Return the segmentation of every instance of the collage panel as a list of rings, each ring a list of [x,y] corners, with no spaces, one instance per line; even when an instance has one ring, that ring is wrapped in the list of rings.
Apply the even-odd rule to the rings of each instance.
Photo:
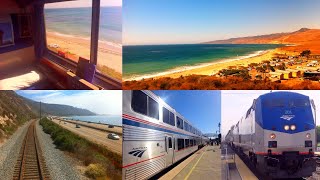
[[[2,0],[0,7],[0,90],[85,90],[118,90],[122,89],[122,0],[43,0],[39,1],[35,0]]]
[[[109,179],[122,180],[122,172],[122,91],[47,91],[21,90],[19,91],[0,91],[0,179],[6,180],[13,179],[42,179],[63,180],[96,179]]]
[[[122,178],[126,180],[133,179],[173,179],[177,180],[182,179],[201,179],[211,177],[217,179],[221,179],[220,143],[221,141],[220,128],[220,91],[159,91],[123,91],[123,163]]]
[[[319,112],[318,108],[320,104],[319,91],[303,91],[299,90],[283,91],[252,91],[245,90],[241,91],[221,91],[221,125],[222,143],[221,147],[222,169],[224,175],[223,179],[237,180],[246,179],[309,179],[307,180],[319,179],[319,156],[320,152],[319,143],[319,119],[317,115]]]
[[[320,89],[319,83],[320,59],[320,43],[319,39],[320,33],[319,15],[320,2],[315,0],[308,1],[298,0],[284,0],[280,2],[276,0],[260,1],[236,0],[205,0],[199,1],[171,0],[155,0],[151,1],[139,0],[132,1],[128,0],[123,0],[123,89],[148,89],[152,90],[163,89],[193,89],[214,90],[218,89],[235,90],[259,89],[263,90],[272,89],[298,89],[302,90],[311,89]]]

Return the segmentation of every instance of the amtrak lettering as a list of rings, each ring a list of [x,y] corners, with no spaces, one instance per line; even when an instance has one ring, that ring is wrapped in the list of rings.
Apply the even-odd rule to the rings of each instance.
[[[136,148],[132,148],[134,149],[128,153],[130,154],[137,157],[141,157],[147,149],[147,147],[140,147]]]
[[[281,118],[285,120],[289,121],[295,117],[295,115],[293,115],[291,110],[285,110],[285,114],[280,117]]]

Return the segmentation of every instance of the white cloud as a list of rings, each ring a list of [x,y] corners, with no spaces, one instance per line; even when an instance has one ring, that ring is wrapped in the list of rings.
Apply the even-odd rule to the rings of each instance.
[[[122,91],[118,90],[90,91],[73,91],[73,93],[65,93],[68,91],[40,91],[36,90],[37,93],[30,92],[20,91],[19,94],[24,95],[24,93],[29,94],[29,98],[31,93],[32,93],[31,98],[36,101],[40,101],[45,103],[56,104],[63,104],[90,110],[91,111],[99,114],[103,114],[122,115]]]
[[[230,91],[222,91],[221,96],[221,127],[222,135],[225,135],[233,124],[234,126],[246,112],[253,102],[253,100],[260,96],[261,95],[269,92],[271,91],[249,91],[251,90],[237,91],[232,90]],[[308,90],[306,91],[291,91],[306,95],[313,99],[316,107],[316,111],[317,117],[316,121],[317,125],[320,125],[320,117],[319,119],[320,111],[320,91],[313,91]]]

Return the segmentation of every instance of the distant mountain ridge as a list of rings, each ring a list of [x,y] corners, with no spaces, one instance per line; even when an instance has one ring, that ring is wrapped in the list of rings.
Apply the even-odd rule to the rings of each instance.
[[[304,50],[311,50],[312,54],[320,54],[320,29],[301,28],[300,30],[292,32],[276,33],[264,35],[254,36],[243,37],[233,38],[222,40],[220,40],[204,42],[204,44],[291,44],[295,46],[288,46],[282,47],[279,49],[292,52],[301,52]]]
[[[66,105],[55,104],[41,103],[41,111],[42,115],[64,116],[87,116],[98,115],[86,109],[77,108],[72,106]],[[40,107],[40,103],[26,98],[24,98],[27,103],[32,109],[36,114],[39,114]]]
[[[218,40],[206,42],[203,43],[207,44],[261,44],[265,43],[280,44],[285,44],[289,42],[285,40],[290,36],[291,36],[309,31],[312,29],[305,28],[301,28],[300,30],[292,32],[275,33],[271,34],[262,35],[252,36],[243,37],[233,38],[222,40]]]

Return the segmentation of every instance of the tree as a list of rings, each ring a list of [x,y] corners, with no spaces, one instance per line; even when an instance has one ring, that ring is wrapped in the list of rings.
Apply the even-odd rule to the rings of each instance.
[[[308,57],[311,53],[311,51],[309,50],[305,50],[301,52],[300,55],[301,56],[307,56]]]

